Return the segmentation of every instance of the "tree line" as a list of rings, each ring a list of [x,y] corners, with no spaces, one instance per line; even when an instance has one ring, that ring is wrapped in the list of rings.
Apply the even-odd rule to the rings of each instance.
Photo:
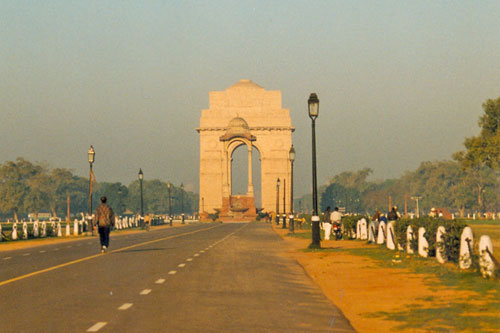
[[[49,213],[53,216],[66,217],[68,197],[70,202],[70,211],[72,216],[88,212],[89,188],[89,179],[74,175],[71,170],[63,168],[51,168],[43,164],[30,162],[19,156],[15,161],[8,161],[0,165],[0,214],[3,219],[12,217],[16,219],[27,218],[28,214]],[[126,213],[134,214],[140,212],[140,181],[136,180],[127,186],[121,183],[97,182],[93,183],[92,205],[95,210],[101,196],[106,196],[110,205],[117,214],[122,215]],[[144,213],[165,214],[169,213],[168,190],[166,183],[155,178],[154,180],[143,180],[143,191]],[[191,213],[197,210],[198,201],[197,195],[172,184],[170,191],[172,214]]]
[[[471,212],[500,212],[500,173],[500,98],[493,100],[489,99],[482,105],[484,113],[479,120],[480,131],[479,135],[464,139],[464,150],[454,153],[451,160],[422,162],[415,171],[408,171],[399,178],[380,181],[368,181],[368,176],[373,172],[369,167],[356,171],[347,171],[336,175],[325,185],[319,188],[321,210],[325,210],[327,206],[333,206],[345,207],[347,211],[361,213],[374,211],[378,208],[383,211],[387,210],[390,204],[398,206],[401,212],[406,201],[409,213],[415,211],[416,202],[413,198],[420,197],[419,204],[420,211],[428,212],[433,207],[446,208],[451,212],[458,212],[462,215]],[[310,208],[309,201],[303,197],[295,202],[297,208]]]

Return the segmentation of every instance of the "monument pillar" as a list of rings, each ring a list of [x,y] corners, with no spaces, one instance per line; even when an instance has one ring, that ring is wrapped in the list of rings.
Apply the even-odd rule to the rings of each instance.
[[[250,144],[248,147],[248,191],[248,195],[252,195],[252,197],[254,193],[253,186],[253,182],[252,177],[253,179],[252,164],[252,145],[250,142]]]

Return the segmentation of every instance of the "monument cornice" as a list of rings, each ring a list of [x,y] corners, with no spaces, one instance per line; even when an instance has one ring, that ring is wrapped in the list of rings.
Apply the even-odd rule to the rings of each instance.
[[[258,126],[256,127],[249,127],[250,132],[251,131],[290,131],[294,132],[296,127],[292,126]],[[228,127],[197,127],[196,130],[197,132],[214,131],[226,132],[228,129]]]

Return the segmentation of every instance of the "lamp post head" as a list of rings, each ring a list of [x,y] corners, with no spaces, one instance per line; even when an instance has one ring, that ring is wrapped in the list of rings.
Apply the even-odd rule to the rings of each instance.
[[[281,186],[280,185],[280,180],[278,177],[277,182],[277,187]]]
[[[314,120],[318,117],[319,111],[319,100],[316,94],[317,93],[311,93],[309,98],[308,101],[308,105],[309,117],[313,120]]]
[[[138,174],[139,180],[141,180],[142,182],[143,178],[143,174],[142,169],[141,167]]]
[[[170,189],[171,188],[171,184],[169,180],[167,183],[167,188]]]
[[[93,146],[91,145],[89,150],[88,153],[88,160],[90,164],[94,163],[95,159],[95,152]]]
[[[293,145],[292,145],[289,151],[289,158],[291,162],[294,162],[296,154]]]

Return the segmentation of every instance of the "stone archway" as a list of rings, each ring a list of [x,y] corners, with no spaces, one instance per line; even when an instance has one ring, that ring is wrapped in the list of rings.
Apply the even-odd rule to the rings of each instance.
[[[290,185],[290,170],[289,152],[292,142],[291,135],[295,128],[291,126],[289,110],[281,108],[281,91],[268,91],[249,80],[242,80],[223,91],[209,92],[209,109],[202,110],[200,125],[197,129],[200,135],[200,219],[206,219],[208,214],[218,212],[222,221],[249,221],[255,219],[256,214],[252,175],[252,148],[254,147],[260,152],[261,168],[261,192],[262,210],[268,212],[276,210],[276,182],[278,178]],[[246,195],[234,196],[231,192],[231,157],[234,150],[241,145],[246,145],[248,149],[248,189]],[[289,185],[284,195],[288,206],[290,202]],[[282,189],[280,189],[280,212],[282,212]]]

